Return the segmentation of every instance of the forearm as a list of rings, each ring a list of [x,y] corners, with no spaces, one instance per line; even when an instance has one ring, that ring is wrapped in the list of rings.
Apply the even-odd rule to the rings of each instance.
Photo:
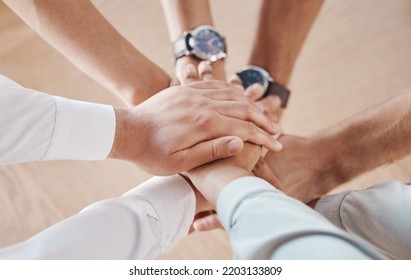
[[[184,31],[189,31],[201,25],[205,25],[214,26],[210,6],[208,0],[199,0],[195,1],[187,0],[162,0],[162,4],[167,24],[170,40],[173,43],[182,35]],[[177,75],[180,79],[182,68],[189,63],[193,64],[197,67],[200,61],[192,57],[182,57],[176,63]],[[224,62],[220,60],[212,64],[214,74],[217,79],[225,80]]]
[[[260,9],[260,15],[252,52],[249,60],[249,64],[259,66],[265,68],[274,78],[279,83],[286,86],[289,80],[296,60],[307,35],[322,5],[323,0],[315,0],[305,1],[293,0],[289,1],[275,0],[263,0]]]
[[[5,0],[4,2],[12,8],[24,21],[48,42],[70,60],[84,72],[110,90],[120,95],[130,105],[138,104],[157,92],[169,86],[171,79],[169,75],[142,54],[114,29],[112,25],[103,17],[90,1],[86,0],[73,1],[67,0],[58,1],[48,0],[37,1]]]
[[[328,147],[327,154],[322,155],[327,157],[326,164],[327,168],[331,173],[337,184],[343,183],[365,172],[382,165],[401,158],[411,153],[411,142],[408,140],[411,135],[411,99],[411,89],[403,94],[376,107],[372,108],[349,119],[343,123],[325,131],[320,133],[314,140],[323,147]]]

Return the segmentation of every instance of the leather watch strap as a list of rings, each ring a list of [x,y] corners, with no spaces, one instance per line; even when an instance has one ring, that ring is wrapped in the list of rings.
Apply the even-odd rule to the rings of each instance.
[[[276,95],[280,97],[281,101],[281,106],[282,108],[286,108],[290,94],[290,92],[288,89],[281,85],[275,82],[270,82],[266,92],[263,97],[263,98],[268,96],[271,95]]]

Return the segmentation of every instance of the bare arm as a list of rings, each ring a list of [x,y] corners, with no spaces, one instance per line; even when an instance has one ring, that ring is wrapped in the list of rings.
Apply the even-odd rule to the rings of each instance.
[[[276,81],[283,85],[287,85],[293,69],[294,64],[296,60],[307,35],[322,5],[323,0],[315,0],[305,1],[293,0],[289,1],[275,0],[263,0],[261,5],[258,26],[252,52],[249,59],[250,64],[262,67],[269,71]]]
[[[171,79],[168,74],[142,54],[113,28],[113,27],[88,0],[78,0],[74,1],[66,0],[55,1],[51,0],[5,0],[3,1],[36,32],[77,66],[85,73],[110,90],[116,93],[130,105],[135,105],[143,101],[157,92],[169,86]]]
[[[166,19],[171,42],[173,42],[181,36],[184,31],[192,30],[192,29],[201,25],[206,25],[213,26],[213,22],[209,2],[208,0],[199,0],[195,1],[187,0],[162,0],[163,9]],[[196,68],[200,61],[192,57],[185,57],[178,59],[176,65],[176,76],[181,79],[184,77],[183,72],[186,65],[193,64]],[[217,79],[225,80],[224,62],[220,60],[212,64],[214,74]]]
[[[361,174],[384,164],[392,162],[411,153],[411,144],[409,140],[411,133],[411,88],[403,94],[378,106],[367,110],[329,129],[320,132],[317,136],[310,139],[305,139],[289,136],[281,138],[284,148],[283,153],[268,153],[266,161],[282,183],[285,191],[290,195],[303,201],[308,202],[321,196],[341,184],[348,181]]]

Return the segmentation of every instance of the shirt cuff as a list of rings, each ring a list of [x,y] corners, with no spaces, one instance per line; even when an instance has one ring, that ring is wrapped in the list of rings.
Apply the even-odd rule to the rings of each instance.
[[[43,159],[46,160],[62,160],[66,159],[75,160],[98,160],[105,159],[109,154],[112,148],[115,132],[116,122],[114,110],[112,106],[72,100],[60,97],[54,97],[56,105],[56,118],[54,131],[49,150]]]
[[[248,197],[259,193],[268,191],[273,192],[280,192],[265,180],[255,177],[249,176],[251,177],[244,177],[234,180],[225,186],[221,192],[217,200],[217,212],[219,216],[221,222],[226,230],[228,230],[232,227],[231,222],[233,215],[244,199]]]
[[[190,227],[194,219],[196,207],[196,197],[190,185],[180,175],[175,175],[164,177],[153,177],[136,188],[124,194],[125,196],[132,195],[137,195],[142,197],[151,204],[157,215],[161,226],[161,253],[169,251],[173,249],[183,237],[187,235]]]

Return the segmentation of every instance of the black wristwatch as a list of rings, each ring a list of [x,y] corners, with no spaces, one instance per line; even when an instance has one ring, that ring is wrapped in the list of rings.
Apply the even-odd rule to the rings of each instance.
[[[227,56],[226,49],[225,38],[218,33],[212,26],[203,25],[196,28],[191,31],[187,31],[178,39],[174,42],[173,49],[174,55],[176,60],[182,57],[191,55],[203,60],[214,62]]]
[[[281,107],[284,108],[287,106],[288,99],[291,92],[285,87],[276,82],[275,81],[266,70],[258,66],[246,65],[239,70],[236,74],[238,75],[242,82],[244,88],[246,88],[254,83],[258,83],[262,85],[264,89],[264,94],[262,98],[271,95],[276,95],[280,97],[281,101]]]

